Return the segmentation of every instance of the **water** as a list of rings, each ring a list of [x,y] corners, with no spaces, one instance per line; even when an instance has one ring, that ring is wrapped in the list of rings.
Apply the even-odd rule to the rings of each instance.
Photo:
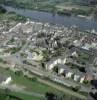
[[[14,12],[18,14],[23,15],[23,16],[31,18],[33,20],[43,22],[48,22],[54,24],[61,25],[65,25],[63,26],[69,27],[74,25],[78,26],[80,30],[84,31],[85,30],[92,30],[93,29],[97,31],[97,19],[91,18],[93,19],[79,18],[81,17],[71,16],[70,17],[57,14],[54,15],[54,14],[47,12],[38,11],[25,9],[20,9],[19,7],[19,9],[8,6],[4,6],[7,10],[9,12]]]

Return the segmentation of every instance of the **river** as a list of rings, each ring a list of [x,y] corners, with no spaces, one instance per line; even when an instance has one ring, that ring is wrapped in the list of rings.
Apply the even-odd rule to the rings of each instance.
[[[10,12],[15,12],[15,13],[23,16],[28,17],[32,19],[34,21],[46,22],[59,25],[63,25],[67,27],[69,27],[75,25],[81,30],[83,31],[88,30],[92,30],[93,29],[97,31],[97,19],[92,18],[90,19],[83,18],[75,16],[67,16],[56,14],[55,15],[51,13],[47,12],[38,11],[32,10],[18,8],[20,9],[17,8],[14,8],[9,6],[4,6],[7,11]]]

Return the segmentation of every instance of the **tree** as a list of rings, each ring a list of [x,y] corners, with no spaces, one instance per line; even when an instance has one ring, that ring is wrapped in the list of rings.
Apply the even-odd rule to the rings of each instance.
[[[6,9],[1,6],[0,7],[0,13],[6,13]]]
[[[5,89],[5,94],[6,96],[10,94],[10,89],[8,88]]]
[[[45,63],[43,61],[41,64],[43,69],[45,69]]]
[[[53,69],[53,71],[57,73],[58,75],[58,66],[55,66]]]
[[[56,100],[56,95],[52,93],[47,92],[45,95],[46,99],[49,100]]]

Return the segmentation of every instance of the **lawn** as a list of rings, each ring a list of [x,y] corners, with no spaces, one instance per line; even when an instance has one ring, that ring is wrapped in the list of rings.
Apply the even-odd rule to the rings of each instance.
[[[17,97],[20,98],[21,100],[43,100],[43,98],[40,98],[40,97],[35,97],[36,96],[26,95],[27,94],[19,93],[19,92],[13,92],[9,90],[7,94],[6,90],[3,89],[0,89],[0,100],[17,100],[17,99],[12,99],[10,96],[14,96],[14,97]],[[11,95],[9,96],[9,95]]]
[[[10,94],[18,97],[24,100],[43,100],[43,98],[33,96],[24,94],[17,92],[19,93],[15,92],[11,92]]]

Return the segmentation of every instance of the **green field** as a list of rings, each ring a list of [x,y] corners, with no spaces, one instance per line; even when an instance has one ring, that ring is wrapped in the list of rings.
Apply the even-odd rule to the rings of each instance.
[[[44,99],[39,97],[28,95],[21,93],[17,92],[19,93],[15,92],[8,90],[8,91],[7,93],[5,89],[0,89],[0,100],[18,100],[14,98],[14,99],[11,97],[9,96],[12,96],[20,98],[22,100],[42,100]]]

